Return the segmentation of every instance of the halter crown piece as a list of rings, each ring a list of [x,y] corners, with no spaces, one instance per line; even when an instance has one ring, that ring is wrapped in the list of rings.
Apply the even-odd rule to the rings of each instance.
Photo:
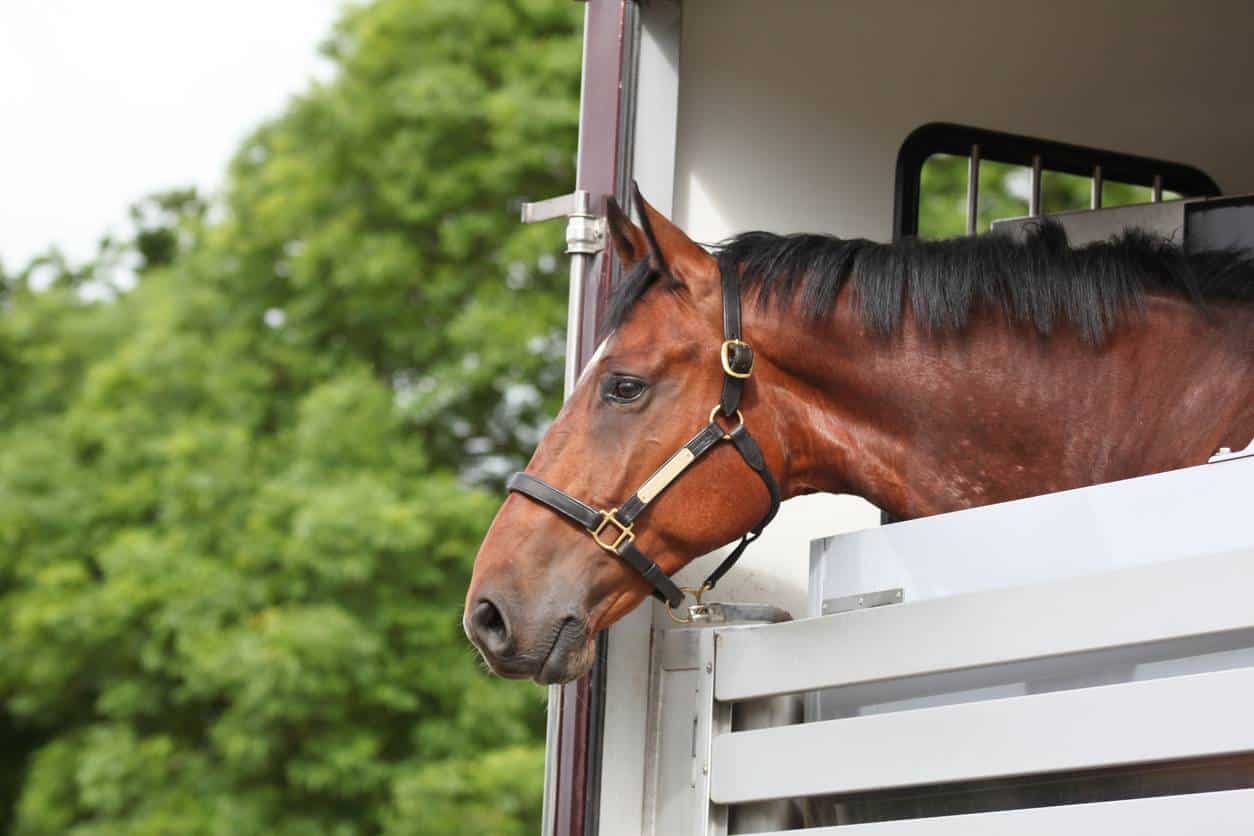
[[[770,508],[761,521],[749,531],[695,592],[699,601],[700,595],[714,587],[778,513],[781,490],[766,465],[762,451],[747,430],[739,407],[744,385],[752,374],[754,359],[752,347],[742,339],[741,320],[740,278],[736,266],[720,261],[724,340],[718,352],[723,373],[723,387],[719,403],[710,412],[706,425],[668,459],[619,507],[608,510],[596,509],[536,477],[523,472],[515,473],[508,482],[508,490],[528,497],[582,526],[601,548],[619,557],[654,587],[653,596],[666,603],[669,610],[682,606],[685,593],[635,545],[634,522],[649,504],[696,461],[721,441],[730,441],[746,463],[761,478],[770,495]],[[726,417],[737,416],[737,426],[728,432],[715,421],[719,412]]]

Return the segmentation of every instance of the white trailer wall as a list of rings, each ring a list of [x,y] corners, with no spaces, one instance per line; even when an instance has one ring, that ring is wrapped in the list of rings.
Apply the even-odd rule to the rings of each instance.
[[[884,240],[890,236],[895,158],[901,142],[912,129],[931,121],[955,122],[1194,164],[1210,174],[1226,193],[1254,191],[1254,94],[1254,5],[1246,0],[1055,0],[1044,4],[1033,0],[862,0],[820,1],[688,0],[684,5],[675,211],[697,237],[711,240],[746,229],[825,231]]]

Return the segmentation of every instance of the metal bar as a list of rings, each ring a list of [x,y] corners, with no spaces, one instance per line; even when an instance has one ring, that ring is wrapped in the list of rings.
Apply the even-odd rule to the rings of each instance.
[[[711,800],[727,804],[1010,777],[1254,752],[1254,724],[1249,722],[1249,707],[1254,697],[1254,667],[813,723],[716,736],[712,749]],[[857,753],[857,757],[840,757],[838,753]]]
[[[895,588],[859,593],[823,600],[821,609],[822,615],[832,615],[857,610],[902,603],[904,599],[904,589],[900,587]]]
[[[526,202],[522,204],[520,214],[520,221],[526,224],[540,222],[565,216],[575,211],[577,197],[575,192],[536,202]]]
[[[967,216],[966,231],[967,235],[976,235],[976,230],[978,213],[979,195],[980,146],[976,144],[971,147],[968,170],[967,195]]]
[[[654,650],[655,703],[651,705],[653,734],[652,741],[658,748],[650,763],[652,785],[650,794],[651,820],[647,832],[657,834],[707,834],[710,828],[709,777],[710,744],[719,713],[714,703],[712,682],[715,659],[715,638],[712,629],[681,628],[658,632]]]
[[[579,138],[575,187],[589,194],[589,205],[597,208],[615,191],[622,134],[620,99],[628,93],[623,88],[624,63],[630,61],[629,17],[636,5],[628,0],[595,0],[585,5]],[[597,830],[596,795],[599,790],[600,691],[605,675],[602,654],[591,673],[577,681],[549,689],[550,706],[556,701],[547,736],[545,790],[542,827],[544,836],[594,836]],[[608,293],[611,259],[601,254],[579,253],[572,255],[567,341],[566,385],[568,394],[598,344],[597,328]],[[598,639],[599,653],[605,641]]]
[[[994,681],[1024,681],[1006,678],[1016,674],[990,667],[1022,662],[1054,665],[1061,676],[1073,662],[1065,655],[1114,650],[1139,661],[1180,657],[1181,648],[1167,643],[1203,643],[1219,649],[1249,645],[1254,619],[1248,591],[1254,587],[1254,548],[1003,590],[991,590],[780,624],[724,631],[721,635],[716,697],[726,702],[794,692],[875,683],[883,691],[889,681],[902,679],[894,700],[929,693],[924,676],[947,675],[944,691],[980,687]],[[1013,629],[990,631],[988,625],[1013,625]],[[1059,618],[1059,601],[1066,601],[1066,618]]]
[[[1153,176],[1152,191],[1152,202],[1162,202],[1163,182],[1162,175],[1157,174]]]
[[[709,812],[709,818],[706,836],[727,836],[729,829],[730,809],[725,805],[714,804],[710,802],[710,783],[707,779],[704,785],[705,799]],[[711,741],[706,750],[711,758],[709,762],[712,768],[712,740],[731,732],[733,720],[733,705],[714,701],[712,705]],[[717,657],[717,637],[715,647]]]
[[[1204,833],[1210,836],[1246,836],[1254,819],[1254,789],[1236,790],[982,813],[764,833],[758,836],[1006,836],[1056,836],[1063,833],[1090,834],[1136,834],[1140,836],[1176,836],[1187,833]]]
[[[1131,226],[1158,234],[1177,243],[1182,243],[1186,210],[1184,201],[1164,201],[1159,203],[1143,203],[1106,207],[1097,212],[1087,209],[1050,213],[1051,219],[1063,227],[1071,244],[1077,246],[1097,241],[1104,241],[1123,232]],[[995,221],[991,226],[994,231],[1022,238],[1034,229],[1036,221],[1030,218],[1010,218]]]
[[[569,397],[575,387],[585,359],[577,348],[582,341],[583,314],[581,304],[584,294],[584,281],[592,256],[581,254],[573,254],[570,259],[565,364],[564,375],[564,396]]]
[[[1029,197],[1029,216],[1038,217],[1041,213],[1042,158],[1040,154],[1035,154],[1032,159],[1030,192]]]
[[[735,705],[732,710],[732,729],[723,731],[743,731],[779,727],[802,722],[802,708],[800,699],[794,696],[784,696],[746,702]],[[748,834],[801,825],[796,807],[790,801],[775,800],[735,806],[729,811],[728,834]]]
[[[1098,163],[1093,169],[1091,184],[1090,209],[1094,210],[1102,208],[1103,189],[1104,184],[1102,166]]]

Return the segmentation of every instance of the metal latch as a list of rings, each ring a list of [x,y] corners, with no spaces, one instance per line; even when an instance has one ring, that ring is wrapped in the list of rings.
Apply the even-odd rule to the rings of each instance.
[[[715,625],[743,623],[778,623],[792,620],[790,613],[777,606],[760,603],[738,603],[710,602],[691,607],[691,620],[694,625],[710,624]]]
[[[878,591],[862,593],[827,599],[822,602],[822,615],[830,615],[862,609],[902,603],[904,599],[904,588],[892,588]]]
[[[596,254],[605,247],[605,220],[593,214],[591,210],[591,197],[589,192],[581,189],[568,194],[533,203],[523,203],[521,207],[521,222],[534,223],[566,216],[568,220],[566,232],[566,254]]]

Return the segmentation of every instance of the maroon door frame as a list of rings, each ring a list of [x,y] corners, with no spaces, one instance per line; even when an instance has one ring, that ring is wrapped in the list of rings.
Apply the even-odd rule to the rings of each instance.
[[[637,13],[634,0],[586,0],[579,141],[576,188],[588,191],[593,211],[602,215],[607,196],[624,197],[629,176],[631,112],[634,91]],[[598,831],[599,790],[605,678],[606,640],[603,632],[598,641],[596,662],[588,675],[561,688],[557,709],[556,740],[547,744],[556,747],[550,802],[551,833],[544,836],[594,836]],[[607,249],[588,262],[583,278],[579,315],[569,320],[579,326],[579,334],[567,344],[577,347],[576,376],[589,360],[603,336],[599,325],[614,275],[614,262]]]

